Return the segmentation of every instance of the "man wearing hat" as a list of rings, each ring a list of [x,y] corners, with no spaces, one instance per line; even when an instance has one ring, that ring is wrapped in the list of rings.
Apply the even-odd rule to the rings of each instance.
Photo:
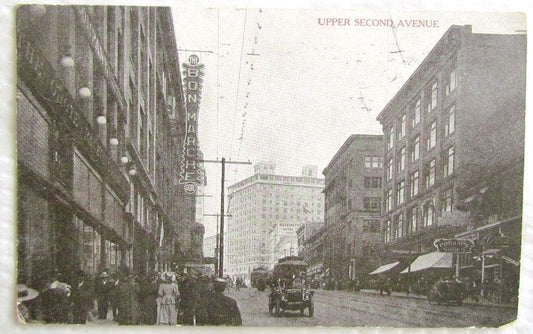
[[[106,319],[108,311],[110,290],[111,291],[115,285],[109,280],[109,276],[108,272],[104,270],[99,276],[95,284],[95,291],[97,300],[98,308],[98,319]]]
[[[234,299],[224,295],[223,293],[227,283],[225,279],[221,278],[216,278],[213,282],[213,292],[210,297],[210,302],[207,311],[207,325],[220,325],[241,326],[242,322],[241,315],[237,303]]]
[[[36,298],[40,293],[36,290],[29,288],[24,284],[17,284],[17,318],[23,323],[27,323],[30,319],[30,312],[28,306],[24,303]]]

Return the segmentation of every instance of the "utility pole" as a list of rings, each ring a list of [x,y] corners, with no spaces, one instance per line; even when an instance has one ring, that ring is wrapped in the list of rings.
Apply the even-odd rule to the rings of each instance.
[[[215,268],[215,276],[218,276],[219,268],[219,261],[218,257],[219,251],[219,219],[220,215],[221,214],[218,213],[214,214],[204,214],[204,216],[215,216],[216,218],[216,230],[215,257],[216,261]],[[232,217],[231,213],[226,215],[226,217]]]
[[[220,225],[219,248],[219,260],[218,277],[223,278],[223,270],[224,242],[224,221],[225,213],[224,215],[225,207],[225,202],[224,204],[225,196],[225,164],[244,164],[249,165],[253,164],[249,161],[227,161],[224,157],[220,160],[200,160],[200,162],[213,163],[221,163],[222,170],[221,177],[221,192],[220,215]]]

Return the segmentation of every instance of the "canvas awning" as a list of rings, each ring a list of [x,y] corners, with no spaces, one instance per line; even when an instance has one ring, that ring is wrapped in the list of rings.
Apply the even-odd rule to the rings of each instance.
[[[393,262],[395,263],[391,263],[383,265],[379,267],[370,273],[368,274],[371,275],[383,273],[392,269],[397,266],[400,262]]]
[[[434,252],[425,254],[418,257],[412,262],[409,270],[409,267],[401,271],[402,274],[412,272],[410,273],[424,270],[432,268],[452,268],[453,260],[453,253],[443,252]]]

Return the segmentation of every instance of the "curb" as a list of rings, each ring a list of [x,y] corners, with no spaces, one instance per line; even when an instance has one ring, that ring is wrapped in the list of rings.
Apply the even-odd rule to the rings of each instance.
[[[496,307],[513,308],[517,309],[517,306],[512,304],[504,304],[485,302],[463,301],[463,305],[483,306],[484,307]],[[427,298],[424,296],[414,295],[396,294],[392,293],[389,297],[395,297],[404,298],[417,299],[424,300]],[[374,292],[370,290],[360,290],[360,292],[371,295],[379,295],[379,293],[378,292]]]

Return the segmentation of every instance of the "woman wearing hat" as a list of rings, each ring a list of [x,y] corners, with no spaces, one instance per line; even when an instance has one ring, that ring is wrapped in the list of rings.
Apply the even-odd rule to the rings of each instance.
[[[38,291],[27,287],[25,284],[17,284],[17,315],[20,322],[25,323],[30,321],[30,312],[28,307],[25,302],[35,299],[39,295]]]
[[[167,272],[162,275],[162,280],[163,280],[159,286],[158,293],[159,298],[160,302],[158,318],[158,324],[177,325],[177,312],[180,293],[179,292],[178,285],[173,278],[173,274],[168,272]]]

